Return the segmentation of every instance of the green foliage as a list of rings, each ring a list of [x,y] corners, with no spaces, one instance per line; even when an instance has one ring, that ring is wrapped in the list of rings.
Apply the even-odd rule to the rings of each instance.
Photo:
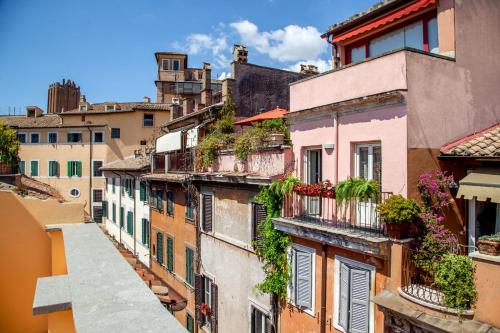
[[[0,120],[0,161],[9,164],[17,163],[18,157],[19,143],[17,139],[17,135],[15,130],[11,128],[7,125],[4,125]]]
[[[480,237],[479,236],[479,240],[492,241],[496,242],[500,242],[500,232],[498,232],[498,233],[490,235],[484,235]]]
[[[377,182],[373,180],[367,180],[360,178],[353,178],[351,177],[347,179],[338,183],[336,187],[336,199],[339,205],[356,198],[363,200],[371,199],[376,201],[379,197],[379,186]]]
[[[265,277],[263,282],[257,285],[257,289],[264,293],[269,293],[274,294],[281,298],[285,298],[290,277],[287,249],[290,243],[290,239],[288,235],[274,228],[272,218],[280,215],[284,197],[287,194],[293,189],[294,184],[299,183],[298,179],[292,176],[289,176],[275,181],[267,187],[261,187],[259,194],[255,198],[256,202],[260,203],[266,208],[267,214],[266,220],[260,223],[258,231],[259,235],[259,240],[254,245],[257,254],[263,263],[263,269],[265,273]]]
[[[263,122],[254,124],[252,127],[248,128],[236,139],[234,149],[235,147],[235,155],[242,161],[246,160],[251,153],[263,148],[269,140],[271,134],[278,133],[285,135],[285,142],[288,142],[290,136],[287,123],[281,119],[271,119]]]
[[[407,199],[400,195],[392,195],[385,201],[377,207],[377,211],[379,212],[381,220],[387,223],[401,224],[402,223],[410,223],[416,221],[421,211],[419,206],[415,200],[411,199]]]
[[[229,95],[222,108],[219,114],[219,119],[214,122],[210,127],[208,133],[199,144],[196,151],[196,164],[198,168],[211,166],[215,160],[219,150],[231,148],[234,143],[235,138],[234,135],[234,121],[235,107],[230,94]]]
[[[439,264],[437,272],[435,276],[435,285],[444,293],[444,301],[447,307],[457,309],[460,315],[463,310],[470,309],[476,301],[477,293],[474,282],[474,276],[475,268],[471,259],[467,256],[459,255],[449,253],[444,255]]]

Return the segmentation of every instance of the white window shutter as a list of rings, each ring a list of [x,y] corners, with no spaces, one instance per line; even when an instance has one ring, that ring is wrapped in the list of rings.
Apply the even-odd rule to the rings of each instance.
[[[312,280],[313,276],[312,267],[313,254],[307,252],[297,251],[296,254],[296,306],[303,308],[312,308]]]
[[[349,269],[347,265],[341,262],[340,264],[339,289],[340,289],[339,294],[339,325],[347,331],[348,318],[349,304]]]
[[[351,268],[350,299],[350,320],[349,324],[351,333],[369,333],[369,319],[370,313],[369,309],[370,301],[370,272],[366,270]]]

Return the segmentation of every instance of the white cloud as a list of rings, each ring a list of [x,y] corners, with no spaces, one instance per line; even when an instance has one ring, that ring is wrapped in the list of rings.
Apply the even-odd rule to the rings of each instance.
[[[259,53],[266,54],[272,59],[282,62],[298,61],[304,59],[316,59],[327,50],[327,45],[325,41],[320,38],[321,33],[314,27],[310,26],[302,27],[295,25],[289,25],[282,29],[261,32],[255,24],[247,20],[240,21],[229,24],[239,35],[243,44],[249,46],[254,47]]]
[[[300,65],[303,64],[313,65],[317,66],[320,73],[332,69],[332,60],[324,61],[326,60],[321,59],[317,59],[315,60],[308,60],[296,62],[295,64],[286,67],[285,69],[287,70],[299,72],[300,70]]]
[[[175,42],[171,45],[177,49],[181,49],[185,50],[189,54],[196,54],[209,51],[211,52],[214,59],[214,67],[220,67],[218,68],[226,67],[229,62],[228,58],[224,53],[228,51],[229,49],[227,42],[227,37],[222,33],[215,37],[210,34],[193,33],[187,36],[184,46],[180,42]]]
[[[218,77],[217,79],[219,80],[223,80],[229,78],[231,78],[231,73],[229,72],[222,72]]]

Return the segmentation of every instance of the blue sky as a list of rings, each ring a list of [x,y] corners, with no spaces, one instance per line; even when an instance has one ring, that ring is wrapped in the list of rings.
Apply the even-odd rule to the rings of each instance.
[[[89,102],[141,100],[143,96],[151,96],[155,101],[155,88],[154,83],[156,71],[154,51],[189,51],[189,67],[199,67],[203,61],[212,62],[214,76],[227,74],[231,47],[235,42],[249,46],[249,62],[267,66],[293,69],[301,62],[316,63],[321,69],[328,68],[329,50],[326,43],[318,37],[331,24],[342,20],[374,4],[377,0],[257,0],[249,1],[231,0],[42,0],[0,0],[0,113],[8,113],[8,106],[23,107],[27,105],[38,105],[45,110],[48,84],[65,78],[73,80],[81,87]]]

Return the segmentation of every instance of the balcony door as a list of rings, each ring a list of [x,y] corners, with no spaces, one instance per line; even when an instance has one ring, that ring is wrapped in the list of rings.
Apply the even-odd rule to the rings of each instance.
[[[310,149],[305,151],[305,155],[304,160],[305,164],[304,168],[305,172],[305,180],[307,184],[314,184],[320,182],[322,179],[322,168],[321,149]],[[305,214],[309,216],[319,216],[321,213],[321,197],[305,197]]]
[[[381,188],[381,144],[356,144],[355,165],[355,176],[367,180],[375,180],[379,184],[379,188]],[[356,224],[360,227],[373,228],[379,225],[379,220],[375,211],[376,203],[371,200],[365,201],[358,201],[356,205]]]

